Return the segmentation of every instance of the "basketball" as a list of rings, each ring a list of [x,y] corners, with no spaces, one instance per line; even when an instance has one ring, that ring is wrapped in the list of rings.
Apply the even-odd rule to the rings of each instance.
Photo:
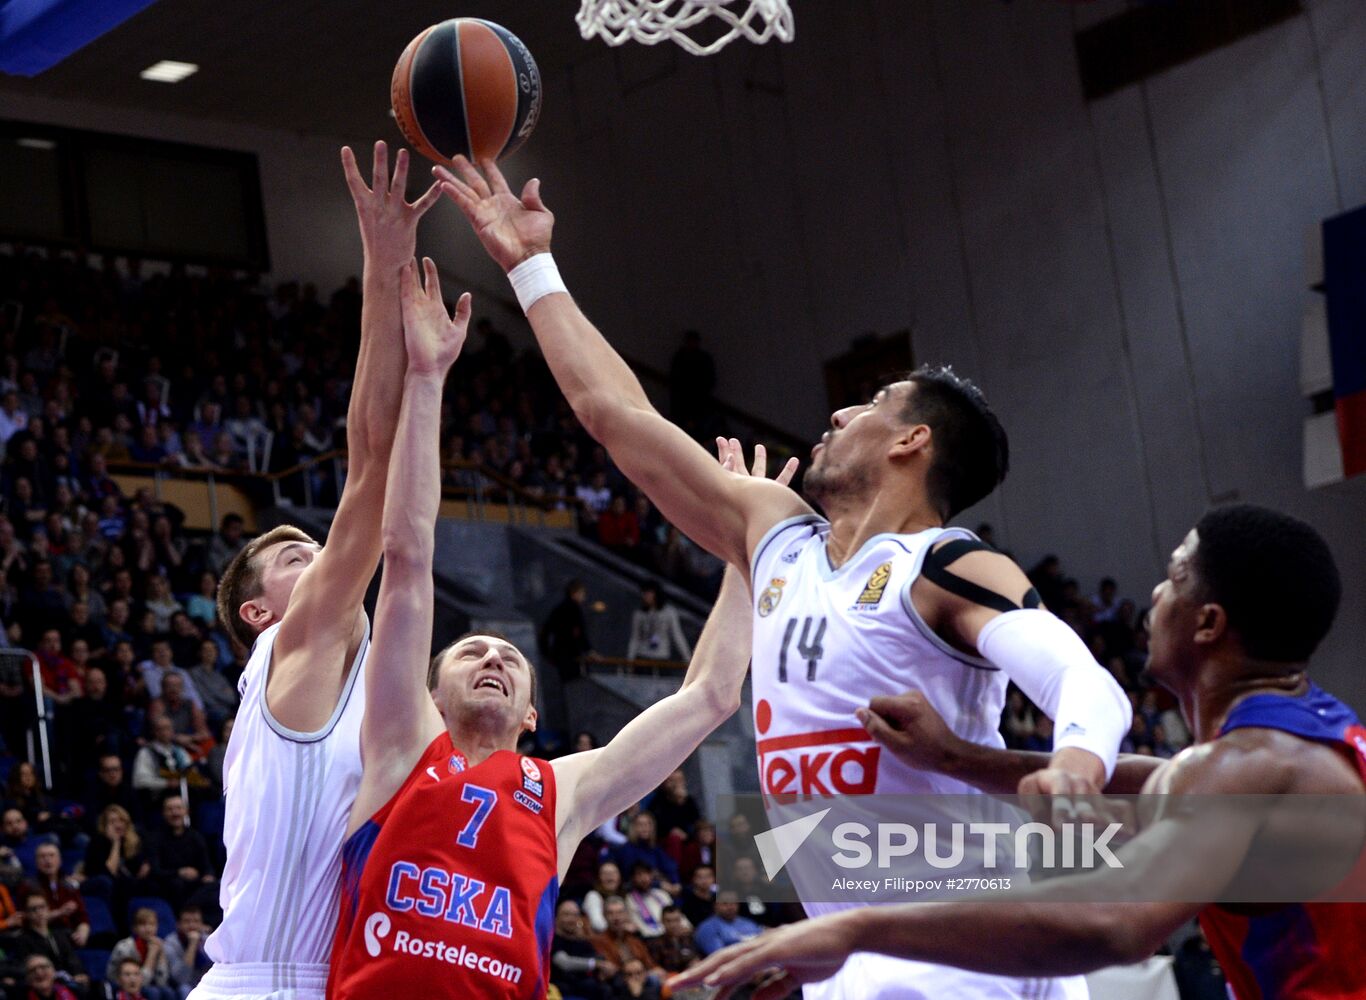
[[[540,74],[530,51],[516,36],[498,24],[475,18],[453,18],[421,31],[406,47],[393,70],[390,101],[400,130],[414,149],[435,162],[446,163],[461,154],[473,160],[504,157],[519,148],[533,130],[539,116],[542,97]]]

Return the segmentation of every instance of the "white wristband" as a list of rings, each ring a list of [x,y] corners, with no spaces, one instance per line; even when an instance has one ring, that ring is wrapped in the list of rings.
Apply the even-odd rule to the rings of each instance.
[[[548,251],[534,255],[516,266],[507,274],[523,312],[527,312],[535,302],[546,295],[559,292],[567,292],[567,288],[560,275],[552,256]]]

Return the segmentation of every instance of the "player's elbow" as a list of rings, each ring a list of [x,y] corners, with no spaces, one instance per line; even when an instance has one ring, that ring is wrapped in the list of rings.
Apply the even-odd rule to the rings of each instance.
[[[639,408],[633,401],[618,392],[600,389],[585,389],[568,396],[572,408],[589,435],[599,442],[607,442],[614,434],[631,427],[630,418]]]
[[[1163,935],[1152,930],[1124,906],[1107,906],[1089,922],[1091,933],[1088,949],[1095,962],[1094,968],[1133,964],[1143,961],[1158,950],[1164,942]]]
[[[430,575],[433,559],[433,548],[430,540],[405,532],[385,532],[383,549],[384,563],[384,573],[411,577]]]
[[[700,710],[711,723],[714,728],[727,720],[741,708],[741,692],[732,685],[705,683],[698,685],[698,695],[700,699]]]

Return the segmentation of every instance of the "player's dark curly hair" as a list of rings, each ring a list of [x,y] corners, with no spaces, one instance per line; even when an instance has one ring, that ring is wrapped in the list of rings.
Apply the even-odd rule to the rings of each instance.
[[[929,425],[932,433],[934,462],[929,472],[927,485],[930,498],[946,521],[990,494],[1005,478],[1009,464],[1008,436],[979,387],[947,366],[922,366],[904,377],[916,387],[909,395],[903,415],[905,421]]]
[[[1281,662],[1302,662],[1308,659],[1330,628],[1341,600],[1341,584],[1335,561],[1324,539],[1309,524],[1277,511],[1248,503],[1213,508],[1198,522],[1194,566],[1204,601],[1221,604],[1246,653],[1253,658]]]

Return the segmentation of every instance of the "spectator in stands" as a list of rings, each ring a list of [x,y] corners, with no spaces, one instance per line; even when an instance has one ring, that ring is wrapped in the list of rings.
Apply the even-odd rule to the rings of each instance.
[[[168,791],[179,787],[179,777],[190,770],[191,758],[185,749],[176,743],[174,725],[171,719],[164,714],[151,721],[152,739],[139,750],[134,760],[132,788],[139,793],[144,807],[158,799]]]
[[[589,523],[596,525],[598,517],[608,509],[612,500],[612,492],[607,483],[606,471],[595,471],[591,476],[588,483],[578,486],[575,492],[583,507]]]
[[[700,961],[701,953],[694,939],[692,926],[685,917],[681,908],[675,905],[668,905],[662,911],[664,934],[648,943],[655,963],[669,974],[678,973]]]
[[[45,696],[57,705],[64,706],[79,698],[83,692],[81,675],[75,664],[63,653],[61,633],[57,628],[51,628],[43,632],[36,653],[40,664]]]
[[[655,966],[648,949],[643,940],[636,931],[626,905],[622,899],[614,897],[606,901],[605,914],[607,925],[606,931],[593,937],[592,943],[600,959],[613,963],[622,969],[632,959],[639,961],[653,974],[662,976],[662,970]]]
[[[72,987],[83,996],[90,982],[67,931],[50,925],[48,902],[40,893],[32,893],[25,896],[23,928],[15,934],[16,949],[25,956],[26,965],[36,957],[50,960],[54,972],[72,983]]]
[[[42,954],[29,954],[24,962],[25,983],[27,988],[24,1000],[78,1000],[84,993],[79,993],[66,984],[58,981],[56,977],[57,966],[52,959]]]
[[[110,804],[100,813],[95,832],[90,838],[81,870],[86,880],[98,879],[110,887],[111,910],[117,916],[124,913],[139,881],[150,874],[150,866],[144,857],[141,839],[135,828],[128,810],[117,804]]]
[[[570,899],[562,899],[557,906],[555,930],[551,945],[551,981],[565,997],[576,997],[585,1000],[609,1000],[610,988],[604,984],[615,977],[619,968],[611,961],[599,958],[584,929],[584,918],[577,903]]]
[[[28,878],[35,875],[34,857],[38,844],[44,840],[31,834],[28,822],[22,811],[14,807],[7,807],[0,819],[0,877],[16,873]]]
[[[219,577],[228,564],[246,545],[244,534],[244,519],[239,515],[231,512],[222,518],[219,532],[214,537],[209,547],[208,560],[209,570]]]
[[[685,883],[690,882],[696,869],[701,866],[714,868],[716,860],[716,842],[717,838],[715,825],[706,819],[699,819],[694,826],[692,836],[683,843],[678,860],[678,864],[681,880]],[[708,898],[707,914],[710,914],[710,898]]]
[[[153,641],[151,648],[151,658],[138,665],[147,698],[153,700],[161,697],[163,680],[169,674],[179,674],[184,685],[183,695],[193,704],[202,709],[203,702],[187,671],[173,662],[173,651],[169,638],[159,637]]]
[[[13,895],[4,884],[0,884],[0,969],[6,964],[2,932],[16,930],[22,926],[23,918],[23,911],[15,905]],[[3,972],[0,971],[0,979],[3,979]]]
[[[1105,577],[1100,581],[1097,593],[1089,600],[1091,625],[1099,625],[1100,623],[1113,620],[1118,610],[1117,583],[1112,577]]]
[[[599,515],[597,528],[599,542],[610,550],[625,558],[633,558],[640,544],[640,528],[635,512],[628,507],[626,497],[619,493],[612,500],[607,510]]]
[[[161,811],[166,828],[149,836],[147,859],[151,867],[150,875],[162,887],[164,896],[176,905],[182,905],[216,881],[207,844],[202,834],[187,825],[187,805],[181,797],[175,794],[166,797]]]
[[[238,701],[236,690],[218,670],[217,665],[220,652],[216,643],[209,638],[199,641],[198,662],[187,671],[192,684],[203,700],[205,711],[211,726],[220,727],[225,719],[236,713]]]
[[[589,638],[583,607],[588,591],[582,581],[575,579],[566,584],[565,597],[553,609],[540,630],[538,638],[541,652],[554,667],[562,680],[566,681],[582,676],[581,661],[593,648]]]
[[[184,677],[177,673],[167,673],[161,683],[161,697],[154,699],[149,703],[147,717],[153,728],[162,717],[169,718],[173,726],[173,741],[185,749],[192,759],[201,757],[213,742],[207,723],[205,712],[188,700],[186,695],[187,683]]]
[[[650,580],[641,587],[641,605],[632,615],[631,632],[627,653],[627,659],[676,660],[686,661],[691,658],[692,650],[683,633],[677,610],[666,601],[659,583]]]
[[[163,633],[169,631],[171,617],[175,612],[185,610],[172,594],[166,577],[158,573],[148,577],[145,602],[144,607],[156,614],[156,632]]]
[[[195,621],[207,628],[213,628],[217,622],[216,597],[218,585],[217,577],[213,572],[206,570],[199,577],[198,591],[190,596],[186,603],[186,612]]]
[[[32,563],[30,580],[22,595],[16,616],[22,624],[26,634],[37,638],[48,630],[57,630],[59,634],[58,647],[60,651],[60,630],[66,619],[66,598],[60,586],[54,581],[51,562],[46,559],[36,559]]]
[[[177,920],[176,930],[164,939],[164,951],[168,962],[171,980],[178,987],[183,995],[196,985],[213,963],[201,946],[210,930],[204,923],[201,909],[193,905],[185,905],[181,910]]]
[[[94,830],[108,806],[118,806],[130,816],[135,807],[132,792],[127,781],[121,757],[116,753],[106,751],[100,754],[96,762],[95,776],[90,789],[84,797],[90,832]],[[87,876],[93,873],[87,870]]]
[[[716,382],[716,368],[714,359],[701,345],[701,336],[695,329],[684,332],[682,344],[673,357],[669,370],[670,418],[694,437],[699,439],[710,429],[713,409],[712,397]]]
[[[649,804],[659,830],[663,832],[667,847],[670,841],[676,841],[681,855],[682,845],[692,833],[696,824],[701,817],[700,809],[688,790],[686,774],[680,769],[674,771],[664,782],[652,798]]]
[[[591,932],[597,934],[605,932],[607,928],[605,909],[607,900],[621,897],[624,892],[620,869],[614,861],[603,861],[598,867],[596,879],[593,886],[585,896],[583,902],[583,913]]]
[[[44,829],[52,820],[52,804],[50,798],[41,788],[35,768],[27,761],[19,761],[13,765],[5,785],[5,801],[8,806],[21,810],[27,822],[36,829]]]
[[[132,935],[117,942],[111,953],[106,970],[106,978],[112,980],[117,977],[120,964],[129,959],[140,963],[144,996],[149,1000],[177,1000],[177,994],[171,987],[170,967],[166,953],[165,942],[157,935],[158,925],[156,912],[146,907],[137,909],[132,918]]]
[[[679,896],[679,905],[689,922],[695,929],[715,912],[715,868],[709,864],[702,864],[694,870],[687,885]]]
[[[205,635],[184,610],[172,613],[170,627],[170,639],[172,647],[172,658],[175,663],[187,665],[187,673],[189,666],[198,663],[201,651],[200,645]]]
[[[760,881],[758,865],[752,856],[742,855],[734,859],[732,866],[732,881],[740,906],[740,912],[760,925],[774,927],[800,917],[794,913],[780,903],[766,903],[762,898],[764,891]]]
[[[92,605],[88,599],[72,600],[68,605],[69,620],[65,632],[65,639],[69,645],[79,640],[86,642],[89,649],[94,653],[104,650],[103,632],[93,618],[91,610]],[[88,573],[81,564],[77,564],[72,573],[73,578],[77,575],[75,569],[85,571],[88,588]],[[98,596],[98,591],[87,591],[87,596]],[[101,609],[104,603],[101,597]]]
[[[28,424],[28,414],[20,407],[18,393],[14,390],[8,390],[0,398],[0,446],[7,446],[10,440],[20,431],[24,430]]]
[[[143,981],[142,963],[136,958],[129,957],[121,960],[118,965],[118,973],[114,983],[117,988],[114,996],[116,1000],[146,1000],[146,994],[142,991]]]
[[[226,754],[235,721],[235,716],[229,716],[222,722],[220,730],[220,737],[208,754],[204,767],[206,775],[217,793],[221,795],[224,785],[224,770]]]
[[[674,861],[655,841],[656,824],[652,813],[641,811],[631,821],[628,842],[614,849],[613,854],[620,870],[630,871],[637,862],[643,862],[655,871],[660,887],[671,895],[677,895],[680,890],[678,870]]]
[[[24,895],[39,894],[47,901],[51,925],[68,931],[76,948],[84,948],[90,933],[90,920],[76,882],[61,873],[61,851],[55,843],[39,844],[35,852],[36,875]]]
[[[764,928],[748,918],[740,915],[739,899],[734,891],[724,890],[717,894],[714,914],[699,925],[694,934],[695,941],[704,956],[728,946],[761,934]]]
[[[613,1000],[659,1000],[662,973],[652,976],[648,962],[633,958],[626,962],[622,969],[618,980],[614,985]]]
[[[647,941],[664,935],[663,908],[672,904],[672,897],[665,891],[654,886],[655,876],[653,868],[647,862],[636,862],[630,870],[630,880],[623,897],[626,903],[636,930]]]

